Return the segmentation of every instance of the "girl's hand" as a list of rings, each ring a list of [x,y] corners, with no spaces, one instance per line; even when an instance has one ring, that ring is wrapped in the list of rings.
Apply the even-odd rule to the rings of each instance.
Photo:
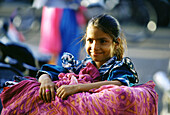
[[[59,98],[64,99],[65,99],[69,96],[78,92],[77,86],[75,85],[63,85],[57,89],[57,93],[56,94]]]
[[[55,98],[55,91],[57,88],[57,87],[52,81],[48,74],[44,74],[40,76],[39,81],[41,83],[39,91],[39,95],[42,100],[46,102],[51,102],[52,99],[54,102]]]

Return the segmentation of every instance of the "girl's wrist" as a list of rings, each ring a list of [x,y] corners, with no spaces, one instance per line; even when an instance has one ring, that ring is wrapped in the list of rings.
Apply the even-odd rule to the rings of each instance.
[[[39,78],[38,80],[41,84],[41,82],[50,80],[51,82],[51,79],[49,75],[47,74],[42,74]]]

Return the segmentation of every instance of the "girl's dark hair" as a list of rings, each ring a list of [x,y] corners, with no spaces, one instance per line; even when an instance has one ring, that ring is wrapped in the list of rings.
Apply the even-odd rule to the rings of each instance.
[[[117,60],[121,60],[123,57],[124,51],[126,47],[127,47],[125,38],[121,30],[119,22],[118,23],[117,19],[110,15],[106,14],[102,14],[94,17],[90,20],[89,21],[88,25],[87,24],[87,28],[88,30],[88,26],[93,26],[98,28],[102,30],[104,32],[108,34],[113,38],[113,42],[118,43],[118,45],[114,52],[114,55],[117,56]],[[83,38],[84,42],[86,38],[86,33]],[[120,38],[120,40],[117,39]]]

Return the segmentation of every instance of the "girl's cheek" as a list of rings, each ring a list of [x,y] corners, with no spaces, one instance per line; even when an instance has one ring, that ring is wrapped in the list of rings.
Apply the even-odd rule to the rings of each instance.
[[[86,51],[87,50],[91,47],[87,44],[85,46]]]
[[[90,50],[91,48],[86,46],[85,49],[88,55],[90,55]]]
[[[85,47],[86,52],[88,52],[88,46],[86,44]]]

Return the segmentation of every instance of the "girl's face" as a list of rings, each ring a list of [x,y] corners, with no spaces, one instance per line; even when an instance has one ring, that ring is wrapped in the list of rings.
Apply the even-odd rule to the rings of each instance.
[[[113,57],[114,53],[115,43],[112,39],[110,35],[109,37],[109,34],[104,33],[104,32],[96,27],[92,26],[90,26],[87,28],[86,37],[86,43],[85,48],[86,46],[86,51],[95,62],[98,68],[112,57]]]

